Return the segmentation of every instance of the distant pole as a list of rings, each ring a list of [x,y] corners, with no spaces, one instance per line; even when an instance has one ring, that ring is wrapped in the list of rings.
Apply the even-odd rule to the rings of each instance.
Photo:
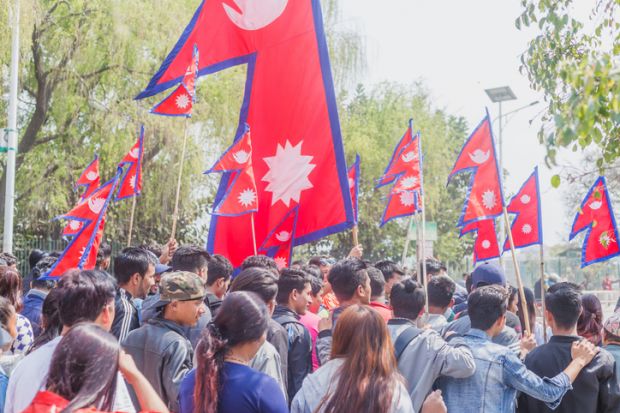
[[[401,263],[402,266],[405,266],[405,262],[407,257],[409,244],[410,242],[410,234],[411,226],[414,218],[412,215],[409,220],[407,225],[407,229],[405,243],[402,256]]]
[[[15,191],[15,175],[17,143],[17,113],[18,79],[19,43],[19,28],[20,6],[19,0],[15,0],[12,16],[12,42],[10,76],[9,104],[8,113],[8,126],[6,130],[7,138],[6,186],[5,191],[3,247],[3,251],[12,253],[13,245],[13,227],[14,213]]]
[[[542,309],[542,322],[544,343],[547,343],[547,330],[545,313],[546,309],[545,302],[545,276],[544,253],[544,247],[541,241],[540,248],[540,285]]]
[[[186,151],[188,136],[189,122],[189,118],[186,117],[184,127],[184,136],[182,150],[181,158],[179,168],[178,180],[177,184],[176,193],[175,203],[173,215],[173,223],[171,233],[171,239],[176,238],[176,231],[179,214],[179,207],[180,193],[182,181],[184,163],[185,161]]]
[[[502,101],[499,101],[498,105],[499,107],[499,119],[498,117],[499,125],[499,155],[500,181],[503,185],[505,181],[504,176],[504,167],[503,144],[503,130],[502,115]],[[506,235],[506,224],[504,220],[500,220],[500,238],[501,242],[504,242]],[[500,252],[499,262],[501,267],[505,270],[504,262],[502,258],[502,254]]]
[[[130,222],[129,226],[127,243],[127,247],[131,246],[132,239],[132,235],[134,223],[134,219],[136,206],[137,202],[137,195],[134,194],[133,199],[130,217]]]

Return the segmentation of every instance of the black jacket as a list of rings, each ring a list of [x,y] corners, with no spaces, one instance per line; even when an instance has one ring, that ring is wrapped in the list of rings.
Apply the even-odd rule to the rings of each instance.
[[[292,401],[295,395],[301,387],[303,380],[312,370],[312,340],[308,330],[299,320],[299,315],[287,307],[278,305],[275,310],[272,318],[280,324],[286,329],[288,337],[288,370],[287,374],[288,378],[287,385],[288,398]]]
[[[118,288],[115,300],[115,316],[112,324],[111,331],[117,338],[122,343],[130,332],[140,327],[138,312],[133,302],[132,295],[122,288]]]
[[[216,316],[222,303],[222,299],[218,298],[215,294],[209,292],[209,293],[206,294],[204,301],[211,313],[212,317]]]
[[[616,376],[615,361],[612,355],[602,348],[592,361],[582,370],[573,384],[573,389],[566,393],[557,409],[552,411],[542,402],[522,393],[518,400],[518,413],[539,413],[543,412],[566,413],[597,413],[620,412],[620,386]],[[563,371],[571,361],[571,344],[580,338],[576,336],[552,336],[547,344],[537,347],[528,354],[525,360],[526,367],[541,377],[553,377]]]

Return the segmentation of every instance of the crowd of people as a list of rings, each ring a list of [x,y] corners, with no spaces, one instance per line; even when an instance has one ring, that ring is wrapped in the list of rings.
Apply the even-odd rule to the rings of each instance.
[[[341,261],[321,255],[280,270],[269,256],[249,256],[236,271],[225,256],[212,255],[199,246],[177,244],[173,239],[164,246],[148,245],[125,248],[113,256],[110,246],[103,244],[94,270],[70,270],[57,280],[43,277],[59,255],[36,250],[29,257],[30,272],[22,279],[14,255],[0,254],[0,413],[140,412],[221,413],[422,413],[620,412],[620,311],[604,320],[600,302],[595,295],[583,295],[578,284],[557,282],[543,293],[544,314],[532,291],[525,288],[523,302],[499,266],[483,263],[467,276],[465,286],[454,281],[440,262],[429,258],[413,274],[388,259],[373,263],[363,259],[360,245]],[[421,278],[426,273],[426,292]]]

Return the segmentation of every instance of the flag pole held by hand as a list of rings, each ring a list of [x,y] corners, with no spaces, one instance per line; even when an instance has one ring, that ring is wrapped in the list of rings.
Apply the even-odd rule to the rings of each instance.
[[[184,136],[182,150],[181,159],[179,169],[178,180],[177,184],[176,193],[175,203],[173,215],[173,221],[171,233],[171,238],[176,238],[176,230],[179,213],[179,205],[180,193],[182,181],[182,177],[185,158],[187,142],[188,138],[188,132],[189,118],[185,118]]]
[[[354,247],[358,245],[359,245],[358,234],[358,228],[357,224],[353,226],[352,231],[352,235],[353,245]]]
[[[134,221],[135,212],[137,201],[137,196],[134,195],[133,198],[132,206],[131,210],[129,227],[128,234],[127,247],[131,246],[132,236]]]

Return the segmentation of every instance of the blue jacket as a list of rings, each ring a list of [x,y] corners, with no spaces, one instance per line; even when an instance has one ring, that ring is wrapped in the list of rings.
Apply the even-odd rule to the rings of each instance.
[[[43,303],[48,293],[35,289],[31,289],[24,298],[23,303],[23,307],[21,314],[29,320],[32,327],[34,337],[36,338],[41,332],[41,316]]]

